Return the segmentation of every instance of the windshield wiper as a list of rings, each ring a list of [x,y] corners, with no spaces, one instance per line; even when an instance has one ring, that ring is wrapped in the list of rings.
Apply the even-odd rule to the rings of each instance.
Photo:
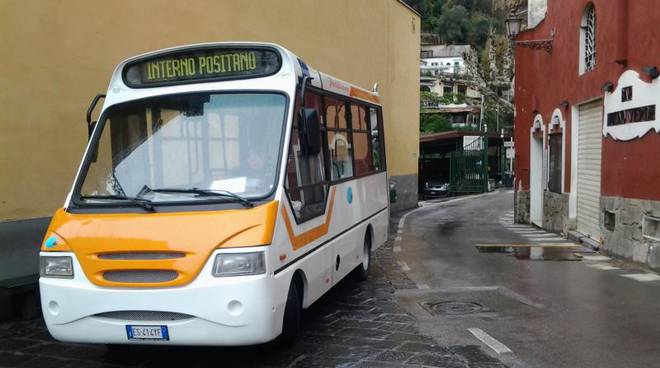
[[[159,188],[151,189],[145,186],[140,192],[139,196],[149,192],[164,193],[188,193],[195,194],[198,196],[214,196],[227,198],[239,203],[245,207],[250,208],[254,207],[254,204],[247,199],[241,196],[226,190],[198,189],[200,188],[181,189],[173,188]]]
[[[121,200],[128,201],[132,203],[141,207],[147,211],[151,212],[155,212],[155,209],[151,200],[141,198],[124,196],[120,195],[90,195],[88,196],[81,196],[80,199],[100,199],[117,200]]]

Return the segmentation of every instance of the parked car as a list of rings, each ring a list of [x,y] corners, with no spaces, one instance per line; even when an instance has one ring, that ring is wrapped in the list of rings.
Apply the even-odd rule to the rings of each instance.
[[[431,179],[425,183],[425,185],[423,193],[424,199],[442,197],[447,196],[449,192],[449,183],[443,180]]]

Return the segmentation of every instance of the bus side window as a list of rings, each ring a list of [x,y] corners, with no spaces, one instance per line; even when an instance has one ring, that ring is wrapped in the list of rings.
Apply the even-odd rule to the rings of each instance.
[[[285,181],[285,187],[296,221],[300,223],[321,215],[324,213],[327,190],[327,182],[325,178],[324,156],[323,149],[317,155],[304,155],[302,151],[299,121],[299,114],[295,113],[288,153]],[[305,107],[321,111],[321,97],[311,92],[307,92],[305,96]],[[297,100],[294,111],[300,111],[300,104]]]
[[[355,172],[357,176],[363,176],[374,172],[372,149],[372,145],[368,128],[367,110],[365,106],[354,103],[351,103],[351,121],[353,141]]]
[[[353,162],[352,158],[353,154],[352,137],[350,133],[347,129],[347,104],[343,101],[332,98],[325,98],[325,103],[327,126],[327,139],[331,164],[330,168],[332,181],[337,181],[353,177]]]
[[[374,169],[376,171],[381,171],[385,169],[384,165],[382,144],[381,141],[382,134],[380,129],[382,124],[379,120],[378,110],[374,108],[369,108],[369,128],[371,135],[372,156]]]

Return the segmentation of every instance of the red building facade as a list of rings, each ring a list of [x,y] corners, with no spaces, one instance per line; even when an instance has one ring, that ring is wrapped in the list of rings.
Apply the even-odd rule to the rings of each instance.
[[[655,112],[660,99],[660,81],[656,66],[660,67],[660,8],[655,0],[557,0],[548,2],[546,18],[534,28],[523,32],[516,37],[515,140],[516,144],[515,189],[516,221],[534,223],[549,230],[565,232],[574,231],[599,243],[606,251],[657,267],[660,263],[655,248],[660,240],[660,112]]]

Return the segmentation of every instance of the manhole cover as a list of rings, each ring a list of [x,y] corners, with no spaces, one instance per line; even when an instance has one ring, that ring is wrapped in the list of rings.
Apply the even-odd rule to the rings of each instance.
[[[455,301],[445,301],[441,302],[426,303],[426,307],[432,311],[437,314],[456,315],[460,315],[478,313],[484,311],[484,306],[480,304],[475,302]]]

